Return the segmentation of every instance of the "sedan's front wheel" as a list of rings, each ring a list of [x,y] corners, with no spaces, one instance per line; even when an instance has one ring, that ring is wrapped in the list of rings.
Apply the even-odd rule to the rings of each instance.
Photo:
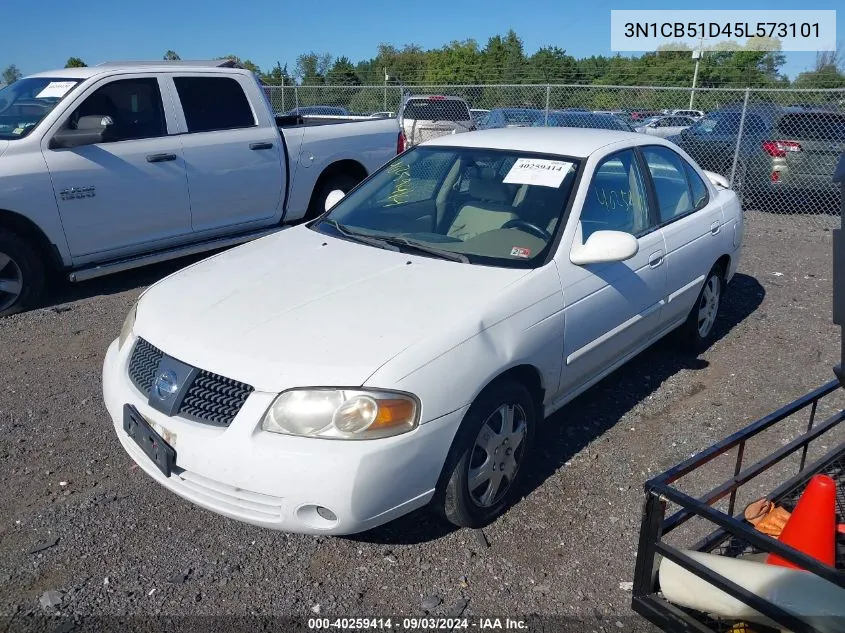
[[[447,458],[444,474],[445,483],[435,499],[435,506],[448,521],[459,527],[477,528],[486,525],[502,513],[512,501],[525,467],[525,457],[531,447],[536,423],[536,412],[533,398],[524,386],[516,382],[504,381],[493,384],[484,391],[470,408],[460,428]]]

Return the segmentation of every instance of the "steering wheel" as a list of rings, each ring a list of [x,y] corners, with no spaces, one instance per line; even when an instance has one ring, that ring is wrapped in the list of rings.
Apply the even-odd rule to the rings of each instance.
[[[537,225],[527,221],[518,218],[507,221],[501,228],[504,229],[515,228],[523,230],[528,233],[548,242],[552,241],[553,237],[548,231]]]

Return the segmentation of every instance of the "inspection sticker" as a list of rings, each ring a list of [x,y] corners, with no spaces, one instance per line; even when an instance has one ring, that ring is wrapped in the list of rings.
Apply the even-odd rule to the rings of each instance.
[[[73,81],[55,82],[55,81],[50,83],[37,94],[35,98],[61,98],[71,89],[77,84]]]
[[[504,184],[523,184],[543,186],[555,188],[559,187],[565,177],[574,166],[571,162],[541,159],[518,158],[503,180]]]
[[[529,248],[521,247],[513,247],[510,253],[511,256],[515,257],[526,258],[530,257],[531,252]]]

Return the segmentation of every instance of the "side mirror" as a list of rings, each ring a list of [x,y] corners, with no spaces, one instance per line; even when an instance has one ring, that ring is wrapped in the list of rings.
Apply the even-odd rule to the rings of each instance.
[[[616,262],[624,261],[633,257],[638,253],[639,245],[637,239],[631,234],[620,231],[599,230],[590,235],[585,244],[574,246],[569,258],[573,264],[581,266],[590,264]]]
[[[332,190],[328,195],[325,202],[325,211],[328,211],[336,205],[339,201],[345,197],[345,193],[340,190]]]
[[[71,148],[105,142],[112,140],[112,133],[114,122],[110,116],[92,115],[80,117],[75,129],[61,129],[54,135],[49,144],[50,149]]]

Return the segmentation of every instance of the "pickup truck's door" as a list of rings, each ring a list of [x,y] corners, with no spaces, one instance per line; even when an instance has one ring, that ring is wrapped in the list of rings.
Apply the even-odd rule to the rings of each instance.
[[[177,74],[172,77],[174,94],[182,128],[181,141],[186,163],[193,228],[195,232],[210,232],[232,226],[269,225],[281,220],[284,186],[283,152],[280,135],[266,101],[254,80],[246,75]]]
[[[165,107],[158,78],[151,76],[123,75],[103,80],[78,97],[66,116],[43,138],[42,149],[52,182],[71,256],[81,261],[106,258],[132,252],[154,249],[156,242],[176,239],[191,233],[190,212],[185,166],[179,138],[168,134],[168,125],[175,127],[172,108]],[[114,122],[115,141],[72,148],[50,149],[49,144],[54,133],[64,127],[74,128],[80,116],[110,116]]]

